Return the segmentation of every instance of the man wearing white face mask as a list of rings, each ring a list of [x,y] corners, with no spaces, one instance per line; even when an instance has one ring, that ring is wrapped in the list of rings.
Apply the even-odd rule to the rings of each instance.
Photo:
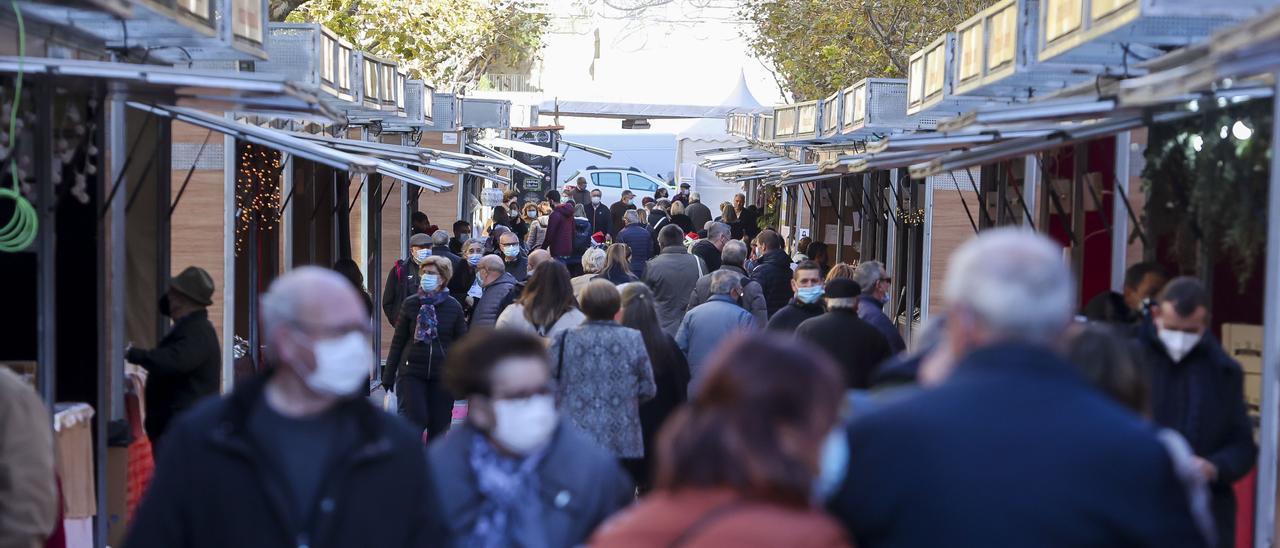
[[[1177,431],[1189,442],[1212,493],[1211,507],[1221,546],[1233,546],[1235,537],[1235,499],[1232,485],[1251,470],[1254,465],[1257,451],[1243,397],[1243,375],[1241,366],[1226,353],[1212,334],[1208,333],[1209,319],[1206,290],[1201,282],[1192,277],[1180,277],[1169,282],[1156,299],[1157,305],[1152,311],[1152,322],[1144,328],[1138,340],[1138,358],[1149,368],[1152,383],[1151,402],[1152,418],[1157,424]]]
[[[430,234],[420,233],[412,235],[409,242],[410,248],[408,257],[397,261],[390,270],[384,288],[382,299],[383,310],[390,325],[395,328],[400,317],[401,305],[405,299],[416,293],[419,283],[418,272],[419,266],[429,257],[433,255],[433,239]]]
[[[262,321],[271,372],[240,386],[223,399],[209,399],[175,421],[160,455],[156,474],[129,533],[125,546],[206,547],[249,546],[272,547],[299,546],[427,546],[444,538],[419,435],[399,419],[379,410],[368,401],[368,380],[374,357],[361,301],[349,282],[337,274],[317,267],[299,267],[277,278],[262,299]]]
[[[471,334],[456,345],[446,365],[446,381],[454,393],[466,396],[470,404],[466,423],[429,448],[429,462],[450,535],[460,546],[487,547],[525,546],[532,547],[581,546],[600,523],[633,500],[633,487],[613,457],[558,416],[545,344],[539,337],[519,332],[498,330]]]

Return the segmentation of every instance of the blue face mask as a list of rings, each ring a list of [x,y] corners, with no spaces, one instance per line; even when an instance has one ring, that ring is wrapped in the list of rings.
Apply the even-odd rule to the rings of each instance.
[[[414,257],[417,263],[421,264],[428,258],[432,256],[432,250],[428,248],[423,248],[415,251],[414,253]]]
[[[467,259],[470,265],[474,266],[478,264],[478,263],[482,257],[480,254],[470,254]]]
[[[840,488],[847,471],[849,456],[849,447],[845,432],[838,423],[824,440],[820,453],[818,476],[814,480],[813,495],[816,502],[823,503]]]
[[[811,304],[817,301],[824,293],[824,289],[822,285],[813,286],[797,289],[795,294],[798,300],[806,304]]]
[[[439,276],[435,274],[427,274],[422,276],[420,284],[422,290],[429,293],[435,291],[439,285]]]
[[[520,252],[520,246],[517,244],[513,245],[509,245],[503,246],[503,253],[508,257],[513,257],[517,256]]]

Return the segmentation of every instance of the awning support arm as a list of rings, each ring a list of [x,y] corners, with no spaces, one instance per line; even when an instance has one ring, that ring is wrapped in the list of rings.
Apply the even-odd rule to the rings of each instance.
[[[207,130],[206,135],[191,165],[188,169],[183,182],[178,192],[171,205],[169,212],[169,217],[171,218],[177,206],[182,198],[195,170],[210,139],[212,134],[212,130]]]
[[[120,172],[116,179],[113,183],[112,188],[107,198],[104,202],[102,211],[99,217],[99,221],[103,220],[108,212],[113,201],[118,192],[127,172],[144,132],[139,131],[134,140],[131,144],[122,164]],[[148,123],[154,118],[154,114],[148,112]],[[123,119],[118,122],[123,123]]]
[[[359,194],[363,189],[368,177],[367,173],[366,175],[362,175],[361,182],[357,189],[355,193],[355,197],[350,204],[347,209],[347,214],[349,215],[359,201]]]
[[[971,186],[979,200],[977,205],[984,223],[989,226],[994,226],[989,214],[986,209],[985,204],[985,197],[975,181],[969,168],[964,168],[963,170],[966,174]]]
[[[952,181],[952,185],[961,201],[967,217],[975,234],[979,233],[979,228],[967,204],[967,200],[963,197],[963,193],[959,188],[958,182],[952,172],[947,172]]]
[[[1014,185],[1010,184],[1009,187],[1013,189],[1020,204],[1028,224],[1033,231],[1036,231],[1036,226],[1033,217],[1030,212],[1025,198],[1020,185]],[[1006,176],[1011,182],[1013,175],[1010,165],[1006,163],[1005,166],[1006,172]],[[1024,180],[1023,185],[1027,182]]]
[[[1064,231],[1067,235],[1072,245],[1077,245],[1075,235],[1066,219],[1065,209],[1062,205],[1059,197],[1052,187],[1052,179],[1048,177],[1049,173],[1044,159],[1044,155],[1040,152],[1038,163],[1042,172],[1041,179],[1043,183],[1048,183],[1047,195],[1051,198],[1050,203],[1056,211],[1059,217]]]
[[[397,180],[393,178],[390,186],[384,194],[385,194],[383,198],[379,207],[379,212],[381,212],[385,206],[391,195],[391,190],[393,190],[397,181]]]
[[[1127,193],[1118,183],[1115,186],[1118,196],[1121,200],[1134,227],[1133,232],[1142,240],[1144,247],[1150,247],[1149,242],[1140,222],[1136,215],[1128,198]]]

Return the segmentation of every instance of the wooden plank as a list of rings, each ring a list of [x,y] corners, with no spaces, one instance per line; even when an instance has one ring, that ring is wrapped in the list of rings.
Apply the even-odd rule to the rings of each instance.
[[[933,213],[932,242],[930,262],[930,291],[928,309],[930,316],[940,312],[945,308],[944,287],[947,269],[951,256],[956,249],[975,235],[961,200],[961,193],[972,211],[978,202],[975,192],[962,190],[959,194],[953,189],[940,189],[934,191],[933,204]]]
[[[176,275],[189,266],[198,266],[206,270],[213,280],[215,288],[212,305],[208,308],[209,318],[221,342],[223,338],[222,330],[223,306],[222,292],[225,280],[223,238],[225,226],[223,219],[223,201],[224,179],[222,170],[198,170],[193,173],[189,184],[171,218],[170,252],[171,256],[171,274]],[[181,180],[187,173],[174,171],[171,201],[177,195]]]

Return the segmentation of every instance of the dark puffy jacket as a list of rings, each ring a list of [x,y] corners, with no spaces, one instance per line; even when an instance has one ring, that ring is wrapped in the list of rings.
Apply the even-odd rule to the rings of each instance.
[[[703,260],[707,267],[709,273],[721,268],[722,261],[721,254],[721,250],[717,249],[714,244],[707,240],[702,239],[691,245],[690,252]]]
[[[124,546],[131,548],[162,547],[207,548],[243,547],[280,548],[307,545],[318,548],[365,546],[404,548],[439,545],[446,534],[419,431],[415,433],[402,419],[374,408],[366,398],[352,397],[332,408],[355,424],[354,445],[337,455],[313,503],[318,510],[309,524],[301,525],[283,517],[291,514],[290,485],[248,433],[249,415],[256,406],[264,405],[264,376],[239,386],[225,398],[205,401],[175,422],[159,456],[156,473],[132,523]]]
[[[420,282],[418,276],[418,268],[411,258],[406,258],[397,261],[390,270],[383,288],[382,297],[382,308],[389,324],[394,327],[399,318],[400,306],[406,298],[416,292]]]
[[[858,298],[857,310],[858,316],[881,332],[889,346],[892,353],[898,353],[904,351],[906,347],[905,342],[890,318],[884,312],[880,303],[870,296],[864,295]]]
[[[174,416],[193,406],[200,398],[217,393],[220,385],[221,357],[217,336],[205,310],[200,310],[180,318],[154,350],[132,349],[127,354],[128,361],[142,366],[149,374],[145,390],[146,412],[145,428],[150,437],[157,442]]]
[[[611,235],[615,233],[611,229],[611,212],[609,207],[602,204],[591,204],[586,204],[587,214],[587,218],[590,224],[592,232],[600,232]]]
[[[436,379],[441,377],[444,363],[449,347],[466,333],[467,329],[462,306],[453,296],[446,296],[435,308],[438,324],[438,338],[430,344],[420,343],[414,339],[421,302],[421,295],[414,295],[405,300],[402,307],[401,318],[397,325],[389,350],[383,380],[384,386],[394,386],[398,374],[424,379]]]
[[[761,257],[752,271],[750,276],[762,285],[768,311],[771,316],[784,307],[793,298],[793,291],[790,283],[793,276],[790,257],[782,250],[774,250],[766,253]]]
[[[818,302],[806,304],[794,299],[771,317],[766,327],[770,331],[780,331],[793,334],[802,322],[822,315],[825,311],[824,306]]]
[[[498,317],[501,313],[514,299],[513,293],[517,282],[509,273],[503,273],[496,281],[484,288],[482,297],[478,300],[472,313],[470,326],[474,328],[479,327],[494,327]]]
[[[544,247],[555,257],[565,257],[573,254],[573,242],[574,210],[573,206],[567,203],[563,203],[556,206],[550,214],[544,243]]]
[[[654,254],[653,238],[648,228],[642,224],[637,223],[625,227],[618,233],[617,242],[628,245],[631,251],[631,258],[630,262],[632,271],[637,277],[643,277],[646,263]]]

